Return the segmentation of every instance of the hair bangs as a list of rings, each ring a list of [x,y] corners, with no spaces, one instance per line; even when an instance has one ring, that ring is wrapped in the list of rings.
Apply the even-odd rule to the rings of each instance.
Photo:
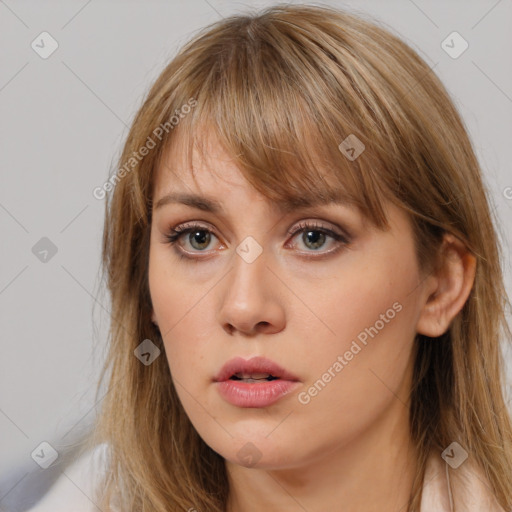
[[[311,65],[310,76],[301,72],[290,60],[290,54],[271,44],[271,35],[254,43],[255,34],[248,27],[245,43],[229,44],[229,37],[213,58],[211,52],[180,75],[171,112],[191,96],[197,99],[197,106],[180,123],[165,142],[162,154],[172,153],[176,140],[181,139],[180,149],[186,152],[187,167],[191,169],[194,149],[204,158],[208,152],[208,144],[213,140],[222,146],[251,185],[269,200],[299,207],[321,202],[338,201],[357,207],[364,216],[381,229],[389,227],[383,206],[383,199],[393,197],[386,190],[382,176],[377,170],[384,168],[382,159],[370,149],[370,136],[364,130],[364,124],[352,105],[356,100],[354,91],[346,91],[347,98],[333,100],[331,78],[322,74],[322,69]],[[349,159],[345,150],[352,139],[363,145],[364,150],[357,158]],[[320,91],[307,91],[313,82]],[[333,103],[338,106],[333,112]],[[290,43],[290,51],[295,47]]]

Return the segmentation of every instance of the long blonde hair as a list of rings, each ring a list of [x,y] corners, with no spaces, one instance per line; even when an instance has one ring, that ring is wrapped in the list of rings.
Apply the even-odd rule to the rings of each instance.
[[[198,127],[207,125],[234,159],[249,182],[270,200],[294,200],[298,205],[321,196],[328,198],[343,194],[380,230],[388,227],[382,203],[388,199],[408,212],[413,223],[418,260],[425,273],[435,268],[437,250],[444,232],[452,233],[464,242],[477,261],[475,282],[468,300],[445,334],[436,340],[417,335],[410,417],[411,435],[419,455],[409,511],[418,511],[427,458],[433,449],[440,452],[457,439],[487,477],[497,501],[507,510],[512,509],[512,421],[504,399],[505,369],[499,341],[511,337],[504,312],[509,304],[503,283],[500,248],[478,162],[461,119],[441,82],[415,51],[378,23],[330,7],[277,5],[257,13],[229,17],[205,28],[177,54],[154,83],[134,120],[115,174],[96,193],[106,196],[103,247],[103,271],[112,306],[108,353],[101,377],[108,387],[90,444],[108,443],[110,464],[97,498],[105,511],[118,502],[121,510],[156,512],[187,510],[225,512],[229,487],[223,458],[204,443],[187,417],[174,388],[166,358],[159,357],[147,367],[134,356],[134,349],[147,338],[164,352],[161,334],[151,320],[151,302],[148,285],[148,258],[154,173],[167,147],[178,133],[199,146]],[[357,138],[366,148],[357,159],[347,158],[340,143]]]

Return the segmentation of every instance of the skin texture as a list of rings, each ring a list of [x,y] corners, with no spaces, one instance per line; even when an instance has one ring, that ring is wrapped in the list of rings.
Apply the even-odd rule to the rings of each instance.
[[[409,217],[391,203],[386,204],[392,230],[379,231],[367,224],[356,209],[338,204],[284,214],[246,182],[234,163],[215,140],[210,141],[207,161],[194,154],[194,182],[177,138],[156,171],[153,205],[170,192],[193,192],[221,201],[223,213],[215,214],[180,204],[168,204],[153,210],[149,266],[149,281],[154,321],[160,328],[174,384],[186,412],[202,439],[226,460],[230,484],[229,512],[276,511],[398,511],[406,505],[412,484],[415,459],[408,432],[408,410],[415,333],[437,336],[445,332],[467,298],[473,281],[475,262],[455,238],[447,235],[443,249],[446,263],[438,273],[425,276],[418,270]],[[239,408],[221,398],[212,379],[226,361],[237,355],[247,358],[259,355],[268,357],[299,377],[300,387],[267,408]],[[361,332],[375,324],[397,302],[402,308],[377,331],[355,356],[306,404],[298,401],[351,346]],[[344,229],[352,236],[347,244],[319,236],[317,250],[306,229],[292,236],[286,233],[306,220],[343,234]],[[172,227],[193,222],[214,233],[202,243],[187,232],[171,246],[164,237]],[[252,236],[264,251],[250,264],[236,253],[236,247],[248,236]],[[244,462],[238,451],[244,447],[253,455],[252,463]],[[196,259],[179,259],[179,247]]]

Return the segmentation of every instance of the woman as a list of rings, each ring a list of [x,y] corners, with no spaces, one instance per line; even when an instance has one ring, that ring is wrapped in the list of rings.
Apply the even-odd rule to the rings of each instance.
[[[112,330],[104,376],[109,374],[108,389],[92,444],[107,447],[109,465],[94,500],[103,510],[244,512],[260,510],[499,511],[512,510],[512,426],[503,394],[504,377],[499,345],[500,335],[510,336],[503,311],[507,303],[496,236],[478,162],[462,122],[439,79],[413,50],[383,28],[337,9],[303,6],[276,6],[255,15],[229,17],[207,28],[183,48],[158,78],[132,124],[118,170],[102,190],[108,193],[104,239],[104,266],[112,304]]]

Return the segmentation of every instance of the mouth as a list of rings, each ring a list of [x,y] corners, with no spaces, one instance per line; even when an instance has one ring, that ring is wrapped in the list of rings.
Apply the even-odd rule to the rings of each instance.
[[[217,390],[227,402],[239,408],[262,408],[271,406],[299,387],[301,383],[297,377],[274,362],[264,357],[256,357],[246,360],[240,357],[236,357],[225,364],[213,380]]]
[[[277,380],[290,381],[294,382],[299,380],[296,376],[289,372],[273,361],[264,357],[257,356],[247,360],[241,357],[236,357],[226,362],[213,380],[216,382],[231,381],[237,381],[251,383],[262,383]]]
[[[280,378],[269,374],[262,373],[258,374],[245,374],[238,372],[237,374],[230,376],[229,380],[239,381],[251,383],[266,382],[279,379]]]

